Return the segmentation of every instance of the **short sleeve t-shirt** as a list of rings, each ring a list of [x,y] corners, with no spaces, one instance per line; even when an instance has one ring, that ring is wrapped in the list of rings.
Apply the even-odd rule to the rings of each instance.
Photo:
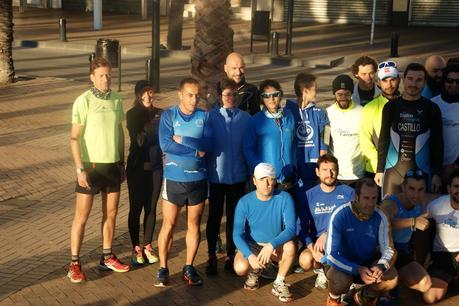
[[[84,126],[83,134],[80,139],[81,157],[83,162],[104,163],[113,163],[120,160],[119,147],[121,139],[120,134],[120,124],[124,118],[124,116],[121,97],[113,91],[107,101],[96,97],[88,90],[78,97],[73,104],[72,115],[72,124],[79,124]]]
[[[458,239],[459,231],[459,210],[455,210],[451,205],[450,195],[445,195],[436,199],[430,203],[427,208],[430,217],[436,221],[436,235],[434,239],[433,251],[438,252],[459,252],[459,243]]]

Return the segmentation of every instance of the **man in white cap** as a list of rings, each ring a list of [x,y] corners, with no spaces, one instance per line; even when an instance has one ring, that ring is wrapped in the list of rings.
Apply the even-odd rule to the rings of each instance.
[[[378,161],[377,148],[382,119],[382,112],[385,104],[390,100],[397,98],[399,95],[399,90],[400,78],[396,63],[392,61],[386,61],[379,64],[377,73],[378,81],[377,85],[381,90],[381,94],[364,106],[361,116],[360,141],[360,145],[365,161],[365,166],[366,176],[374,178]]]
[[[293,300],[289,287],[285,282],[285,278],[293,262],[296,252],[295,245],[292,239],[295,234],[296,220],[293,200],[290,195],[286,192],[275,189],[276,175],[274,167],[267,163],[260,163],[255,167],[253,181],[257,189],[241,198],[236,208],[234,220],[233,238],[238,251],[234,260],[234,271],[240,276],[249,274],[243,288],[250,290],[255,290],[259,287],[258,280],[262,271],[272,259],[279,261],[279,269],[276,279],[273,284],[272,293],[277,296],[281,302],[288,302]]]

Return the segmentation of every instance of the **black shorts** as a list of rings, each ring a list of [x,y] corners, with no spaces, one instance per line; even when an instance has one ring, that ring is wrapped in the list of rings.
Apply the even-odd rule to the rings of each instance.
[[[403,244],[398,244],[396,242],[394,246],[397,252],[397,258],[395,264],[395,268],[399,269],[410,263],[415,261],[415,256],[414,251],[410,244],[409,243]]]
[[[208,195],[208,181],[206,180],[197,181],[189,182],[180,182],[164,179],[163,185],[162,198],[178,206],[193,206],[199,204],[203,202],[207,199]]]
[[[348,274],[352,277],[352,282],[355,284],[365,284],[363,280],[361,279],[360,274],[358,274],[346,273]],[[327,276],[328,271],[330,270],[331,266],[325,263],[324,263],[320,265],[325,275]],[[328,277],[326,278],[330,281],[328,278]],[[337,270],[339,269],[334,268]],[[345,273],[347,272],[343,272]]]
[[[90,188],[84,188],[79,185],[77,180],[76,185],[75,192],[85,194],[95,195],[101,192],[107,193],[118,192],[120,191],[121,175],[118,163],[84,163],[85,172],[87,173]]]
[[[458,253],[440,252],[431,252],[431,262],[428,271],[431,277],[437,278],[449,283],[457,276],[459,267],[457,262],[456,262],[455,258]]]

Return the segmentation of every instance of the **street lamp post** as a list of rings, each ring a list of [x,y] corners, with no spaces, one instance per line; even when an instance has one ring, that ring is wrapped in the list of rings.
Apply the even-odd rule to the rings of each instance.
[[[159,92],[160,64],[160,0],[152,0],[152,35],[151,58],[151,63],[150,76],[149,78],[152,83],[155,92]]]

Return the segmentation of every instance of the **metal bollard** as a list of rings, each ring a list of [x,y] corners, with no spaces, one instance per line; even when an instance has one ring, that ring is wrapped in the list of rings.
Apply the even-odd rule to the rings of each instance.
[[[96,56],[94,52],[90,54],[89,57],[89,63],[91,64],[93,60],[94,60]]]
[[[394,32],[392,32],[391,35],[391,42],[390,57],[399,57],[398,52],[398,45],[399,37],[398,33]]]
[[[273,32],[272,35],[271,56],[272,57],[278,57],[279,55],[279,33],[277,32]]]
[[[64,18],[60,18],[59,23],[59,37],[60,41],[64,41],[65,42],[67,41],[66,32],[66,19]]]
[[[150,83],[151,81],[150,77],[151,75],[151,59],[147,59],[146,62],[146,77],[145,79],[149,81]]]

